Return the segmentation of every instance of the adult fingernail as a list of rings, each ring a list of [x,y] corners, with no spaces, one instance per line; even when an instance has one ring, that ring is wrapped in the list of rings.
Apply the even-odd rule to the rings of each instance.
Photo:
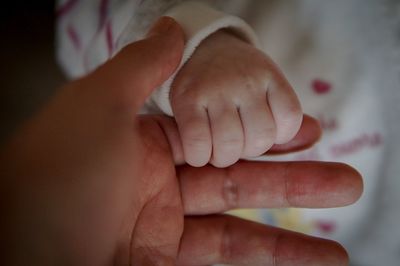
[[[158,35],[167,34],[169,31],[176,23],[174,19],[170,17],[164,16],[163,16],[153,25],[147,34],[146,37],[150,37],[156,35]]]

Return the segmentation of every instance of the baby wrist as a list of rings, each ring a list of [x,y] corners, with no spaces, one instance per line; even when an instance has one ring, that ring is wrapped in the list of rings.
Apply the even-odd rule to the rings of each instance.
[[[176,75],[182,67],[190,58],[202,41],[215,32],[222,29],[229,29],[234,35],[247,42],[257,47],[260,47],[258,40],[255,33],[249,25],[241,19],[237,17],[225,14],[197,1],[187,1],[169,10],[165,15],[174,18],[181,26],[186,36],[186,44],[180,65],[174,73],[168,80],[163,83],[161,87],[154,92],[151,97],[152,99],[163,112],[168,115],[173,116],[173,113],[169,97],[171,85]]]

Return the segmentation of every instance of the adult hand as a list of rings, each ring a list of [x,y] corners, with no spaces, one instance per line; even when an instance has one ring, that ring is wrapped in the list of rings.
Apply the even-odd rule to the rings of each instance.
[[[336,243],[262,225],[221,214],[225,211],[239,207],[327,207],[342,206],[354,202],[361,194],[362,182],[358,172],[343,164],[316,162],[240,162],[226,169],[220,169],[209,166],[198,168],[174,165],[183,161],[182,148],[176,125],[172,119],[159,116],[138,116],[137,111],[151,91],[162,83],[176,68],[180,60],[184,42],[183,34],[179,26],[171,19],[164,18],[157,23],[146,39],[129,45],[114,58],[93,73],[62,88],[59,93],[42,111],[22,127],[5,146],[1,154],[1,194],[3,262],[9,265],[204,265],[216,263],[252,265],[343,265],[347,263],[347,253]],[[275,151],[287,151],[313,142],[319,133],[314,120],[307,118],[302,129],[292,144],[275,148]]]

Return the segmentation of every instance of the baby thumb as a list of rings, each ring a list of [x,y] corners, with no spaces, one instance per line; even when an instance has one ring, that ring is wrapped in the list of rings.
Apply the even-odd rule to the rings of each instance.
[[[161,17],[153,26],[150,30],[145,39],[133,43],[125,47],[114,57],[88,77],[96,82],[96,89],[100,87],[109,92],[105,94],[119,104],[128,105],[130,110],[137,112],[151,92],[171,76],[180,63],[184,47],[184,34],[181,28],[175,20],[169,17]]]

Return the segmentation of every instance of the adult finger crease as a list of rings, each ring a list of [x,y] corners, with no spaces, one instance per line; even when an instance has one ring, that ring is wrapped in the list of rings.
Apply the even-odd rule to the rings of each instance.
[[[220,249],[220,260],[222,260],[218,263],[224,263],[230,260],[232,253],[231,232],[232,234],[229,221],[226,219],[224,219],[224,223],[223,225],[221,238]]]

